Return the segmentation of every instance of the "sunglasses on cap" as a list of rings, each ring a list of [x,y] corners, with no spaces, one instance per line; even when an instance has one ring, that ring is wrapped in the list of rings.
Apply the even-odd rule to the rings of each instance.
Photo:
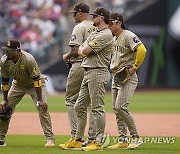
[[[10,54],[14,52],[16,50],[6,50],[4,51],[6,54]]]

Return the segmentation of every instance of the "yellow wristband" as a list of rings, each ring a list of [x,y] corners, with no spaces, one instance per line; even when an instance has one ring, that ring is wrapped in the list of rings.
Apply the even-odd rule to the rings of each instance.
[[[1,84],[1,87],[2,91],[8,91],[9,89],[9,85],[8,84],[4,85]]]
[[[42,86],[42,81],[40,80],[35,80],[34,83],[34,87],[36,87],[37,88]]]
[[[81,56],[86,57],[86,55],[82,52],[81,51]]]
[[[86,55],[82,53],[80,54],[84,57],[86,57]]]

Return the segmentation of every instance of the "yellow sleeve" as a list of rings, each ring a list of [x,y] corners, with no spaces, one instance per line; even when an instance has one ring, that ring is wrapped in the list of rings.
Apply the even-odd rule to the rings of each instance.
[[[145,46],[143,44],[139,45],[136,49],[137,55],[136,53],[136,58],[135,62],[133,66],[133,68],[137,70],[141,65],[144,60],[146,53],[147,52]]]

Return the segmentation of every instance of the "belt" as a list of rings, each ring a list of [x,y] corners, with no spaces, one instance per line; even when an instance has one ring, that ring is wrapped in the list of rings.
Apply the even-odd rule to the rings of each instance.
[[[86,67],[84,67],[85,72],[86,71],[90,70],[90,68]]]
[[[98,67],[94,68],[90,67],[83,67],[85,71],[88,71],[94,69],[101,69]]]
[[[81,63],[83,61],[71,61],[72,64],[77,63]]]

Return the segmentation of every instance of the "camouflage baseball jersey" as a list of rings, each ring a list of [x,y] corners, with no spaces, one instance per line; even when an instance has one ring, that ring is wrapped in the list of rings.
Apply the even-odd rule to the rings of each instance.
[[[91,54],[83,59],[82,65],[83,67],[98,68],[107,68],[109,65],[111,57],[111,53],[113,42],[113,37],[111,32],[109,28],[105,28],[101,30],[100,31],[96,29],[87,39],[84,44],[88,44],[92,49],[95,54]]]
[[[30,54],[26,52],[21,50],[21,54],[19,59],[16,64],[11,60],[7,60],[7,56],[6,55],[2,56],[1,61],[1,73],[2,77],[6,78],[11,77],[13,78],[13,83],[14,83],[21,87],[27,87],[31,85],[33,86],[33,82],[34,82],[32,78],[38,77],[40,74],[40,72],[37,64],[33,56]]]
[[[85,20],[75,26],[73,29],[73,30],[69,44],[69,46],[74,46],[72,45],[78,46],[82,45],[89,35],[94,31],[95,31],[95,27],[93,26],[93,22],[89,20]],[[83,57],[79,56],[75,58],[71,58],[71,61],[82,61]]]
[[[128,30],[123,30],[123,31],[118,38],[115,35],[114,40],[113,51],[111,63],[110,68],[112,72],[117,71],[126,66],[134,65],[136,57],[136,52],[134,52],[134,51],[138,45],[140,45],[142,43],[138,37],[132,32]]]

